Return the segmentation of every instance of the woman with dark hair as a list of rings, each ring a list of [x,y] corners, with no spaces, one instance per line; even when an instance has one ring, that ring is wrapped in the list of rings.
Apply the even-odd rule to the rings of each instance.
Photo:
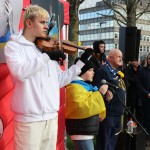
[[[143,118],[144,126],[149,134],[150,134],[150,114],[149,116],[150,112],[150,52],[147,56],[146,60],[146,64],[139,69],[138,73],[138,77],[140,81],[140,83],[141,83],[139,88],[140,96],[140,97],[142,101],[143,109],[143,113],[144,117]],[[150,145],[150,136],[147,136],[146,143],[147,147],[148,146]]]

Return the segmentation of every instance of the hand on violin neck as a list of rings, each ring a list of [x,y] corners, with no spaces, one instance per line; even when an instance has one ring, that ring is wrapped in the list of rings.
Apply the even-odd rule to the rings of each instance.
[[[43,51],[43,53],[45,53],[49,56],[51,60],[60,61],[62,61],[66,59],[66,56],[63,51],[59,50],[54,50],[50,51]]]

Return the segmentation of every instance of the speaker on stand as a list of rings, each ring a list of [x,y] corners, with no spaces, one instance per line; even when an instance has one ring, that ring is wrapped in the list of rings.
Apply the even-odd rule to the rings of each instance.
[[[122,51],[123,55],[123,59],[125,63],[129,62],[127,61],[138,60],[139,52],[140,40],[141,30],[137,29],[137,27],[120,27],[119,34],[119,49]]]
[[[138,60],[139,53],[140,39],[141,34],[141,30],[137,29],[137,27],[120,27],[119,34],[119,49],[122,51],[123,55],[123,59],[125,64],[127,64],[129,61]],[[116,144],[115,150],[120,150],[121,147],[121,150],[145,150],[145,147],[146,135],[140,127],[137,127],[136,133],[135,131],[132,135],[131,135],[126,132],[127,116],[128,114],[125,113],[124,116],[123,132],[120,133],[118,139],[117,143]]]

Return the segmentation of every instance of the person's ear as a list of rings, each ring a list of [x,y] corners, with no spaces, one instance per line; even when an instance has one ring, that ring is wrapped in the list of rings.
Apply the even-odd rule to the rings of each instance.
[[[109,59],[113,59],[113,56],[110,56]]]
[[[29,19],[27,19],[26,22],[26,26],[30,28],[32,27],[32,21]]]

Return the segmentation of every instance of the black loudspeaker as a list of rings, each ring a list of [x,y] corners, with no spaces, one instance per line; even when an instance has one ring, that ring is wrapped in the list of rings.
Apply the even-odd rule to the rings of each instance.
[[[136,27],[120,27],[119,36],[119,49],[122,51],[123,55],[124,62],[126,62],[134,60],[138,60],[139,51],[140,39],[140,35],[141,31],[136,29],[138,28]]]
[[[141,34],[141,30],[137,29],[137,34],[136,38],[137,36],[136,41],[136,49],[137,59],[138,61],[139,54],[140,44]]]

